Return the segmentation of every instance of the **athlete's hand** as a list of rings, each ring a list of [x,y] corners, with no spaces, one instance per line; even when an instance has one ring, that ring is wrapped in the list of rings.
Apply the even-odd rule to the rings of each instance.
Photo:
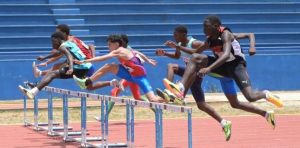
[[[190,60],[190,58],[184,57],[183,58],[183,62],[184,60],[185,64],[189,64],[188,63]]]
[[[39,61],[41,61],[45,60],[45,57],[44,56],[41,56],[37,57],[38,62]]]
[[[37,65],[39,68],[41,66],[46,67],[47,66],[47,62],[44,62]]]
[[[66,73],[66,75],[70,75],[73,74],[73,68],[70,68]]]
[[[156,50],[156,55],[160,56],[164,56],[165,54],[165,53],[164,49],[159,48],[159,49]]]
[[[153,59],[149,59],[148,63],[152,65],[152,66],[156,66],[157,65],[157,61]]]
[[[167,40],[169,41],[167,41],[164,43],[165,45],[170,47],[171,48],[176,48],[178,46],[177,43],[176,43],[173,41]]]
[[[249,55],[252,56],[256,54],[256,50],[255,47],[250,47],[249,50]]]
[[[198,76],[202,77],[207,74],[211,72],[211,69],[208,67],[204,68],[203,68],[199,70],[198,75]]]
[[[75,60],[74,59],[74,63],[77,64],[83,64],[84,63],[84,59],[83,61]]]

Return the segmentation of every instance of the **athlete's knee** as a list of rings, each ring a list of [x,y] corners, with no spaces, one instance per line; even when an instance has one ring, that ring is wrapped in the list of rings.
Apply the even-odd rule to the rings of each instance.
[[[258,96],[254,93],[250,92],[251,93],[248,93],[244,95],[246,99],[250,102],[255,102],[256,100],[256,96]]]
[[[193,55],[192,53],[191,60],[191,61],[197,64],[197,65],[206,66],[208,62],[208,59],[206,55],[202,54],[194,53]]]
[[[48,72],[45,76],[45,77],[54,78],[58,78],[60,75],[61,74],[57,71],[52,71]]]
[[[103,69],[109,69],[113,67],[115,65],[111,64],[105,64],[103,67]]]
[[[178,65],[177,64],[169,63],[167,66],[169,71],[173,71],[177,69],[178,69]]]
[[[241,108],[240,107],[240,102],[238,101],[233,101],[235,102],[230,102],[231,107],[237,109]]]
[[[89,90],[94,90],[95,89],[92,84],[88,84],[90,85],[87,85],[86,89]]]
[[[168,67],[169,69],[172,68],[176,67],[177,64],[169,63],[168,62]]]
[[[207,103],[203,101],[199,102],[197,102],[197,105],[198,109],[202,110],[203,111],[207,111],[208,110],[207,105]]]
[[[193,53],[191,57],[191,60],[200,60],[205,59],[208,57],[206,55],[197,53]]]
[[[101,68],[105,71],[112,71],[117,68],[118,65],[116,64],[110,63],[111,64],[106,64]]]

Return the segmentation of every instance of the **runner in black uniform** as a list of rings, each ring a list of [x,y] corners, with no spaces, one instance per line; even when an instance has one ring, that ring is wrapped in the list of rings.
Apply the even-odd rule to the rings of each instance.
[[[190,88],[192,84],[196,77],[205,75],[211,72],[221,75],[226,77],[233,78],[243,94],[249,102],[253,102],[264,98],[278,107],[284,106],[277,96],[273,95],[268,91],[254,91],[251,86],[250,80],[246,68],[246,62],[239,43],[233,36],[229,28],[222,26],[220,19],[216,16],[208,16],[204,21],[204,31],[207,39],[203,45],[196,50],[194,52],[189,63],[188,64],[182,79],[179,83],[176,84],[170,83],[170,85],[173,89],[173,91],[178,91],[175,93],[178,97],[182,97],[185,91]],[[241,107],[239,108],[241,109],[259,114],[263,116],[267,116],[266,112],[252,106],[247,105],[247,108]],[[200,54],[203,50],[208,48],[212,49],[215,57]],[[275,127],[275,122],[274,117],[267,117],[268,121]]]

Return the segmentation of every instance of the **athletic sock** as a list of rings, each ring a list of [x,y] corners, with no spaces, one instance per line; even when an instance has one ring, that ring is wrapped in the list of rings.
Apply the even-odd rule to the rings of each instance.
[[[176,83],[178,84],[180,91],[184,92],[185,88],[183,84],[180,82]]]
[[[228,122],[224,119],[222,119],[222,122],[221,120],[220,124],[223,128],[226,124]]]
[[[37,94],[39,91],[40,90],[36,87],[34,87],[34,88],[29,91],[35,96],[36,94],[37,96]]]
[[[85,85],[88,86],[91,84],[92,84],[92,82],[90,78],[87,78],[86,82],[85,80]]]
[[[149,102],[149,99],[145,97],[141,96],[140,99],[143,101]]]
[[[268,119],[269,114],[270,113],[266,112],[264,117],[267,119]]]
[[[42,71],[38,69],[38,76],[39,78],[42,74]]]

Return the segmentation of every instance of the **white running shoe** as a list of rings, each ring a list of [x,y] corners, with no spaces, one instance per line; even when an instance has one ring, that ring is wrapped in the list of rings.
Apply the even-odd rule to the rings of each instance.
[[[20,85],[18,86],[21,92],[29,99],[34,99],[34,94],[30,92],[30,90],[23,87],[23,86]]]

